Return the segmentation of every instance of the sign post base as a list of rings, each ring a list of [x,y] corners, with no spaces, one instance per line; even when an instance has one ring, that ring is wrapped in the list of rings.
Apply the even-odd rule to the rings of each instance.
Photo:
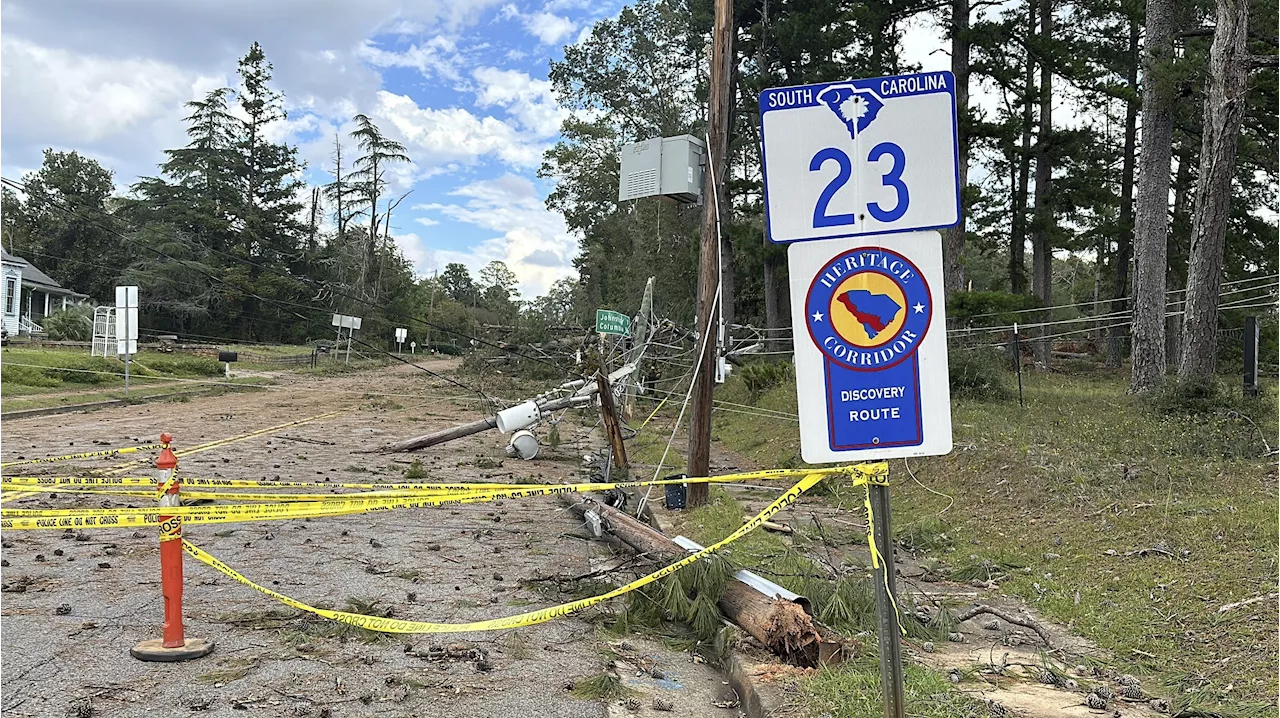
[[[885,718],[901,718],[905,717],[904,677],[900,643],[901,629],[896,601],[896,575],[892,537],[889,486],[873,484],[868,487],[871,512],[873,517],[872,527],[874,542],[880,554],[879,563],[873,574],[877,614],[877,628]]]

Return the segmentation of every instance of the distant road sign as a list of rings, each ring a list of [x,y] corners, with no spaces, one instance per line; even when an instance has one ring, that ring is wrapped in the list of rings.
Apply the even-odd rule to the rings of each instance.
[[[334,314],[331,323],[335,327],[351,329],[361,329],[362,318],[348,315]]]
[[[944,228],[957,224],[961,215],[954,77],[949,71],[769,89],[760,94],[762,152],[768,237],[777,243]]]
[[[115,317],[118,354],[136,354],[139,334],[139,301],[138,286],[116,286],[116,308]]]
[[[615,311],[598,309],[596,317],[596,332],[604,334],[611,334],[625,336],[629,336],[631,320],[628,316]]]
[[[864,461],[950,453],[952,442],[942,268],[941,237],[934,231],[865,240],[845,239],[797,243],[788,249],[802,458],[809,463]]]

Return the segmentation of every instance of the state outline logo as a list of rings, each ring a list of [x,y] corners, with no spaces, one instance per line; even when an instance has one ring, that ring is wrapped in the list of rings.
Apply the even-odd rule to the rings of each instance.
[[[896,251],[876,246],[863,246],[845,250],[823,263],[814,274],[805,298],[805,322],[811,341],[825,359],[847,369],[860,372],[875,372],[891,368],[916,355],[927,334],[933,315],[932,289],[926,277],[910,259]],[[896,290],[891,297],[887,292],[876,293],[857,285],[861,276],[875,274],[882,286],[887,282]],[[886,318],[883,302],[876,302],[880,307],[858,304],[862,296],[848,297],[857,291],[871,298],[882,297],[897,310]],[[865,340],[854,332],[842,331],[840,325],[849,326],[850,319],[831,315],[841,311],[846,312],[864,330]],[[849,270],[842,273],[832,271],[842,264]],[[860,258],[857,268],[851,266],[854,257]],[[824,277],[834,279],[828,284],[822,281]],[[909,278],[902,279],[903,272],[910,272]]]

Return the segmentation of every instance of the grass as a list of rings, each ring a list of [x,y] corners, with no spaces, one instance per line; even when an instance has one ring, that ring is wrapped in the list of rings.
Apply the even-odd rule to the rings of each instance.
[[[825,712],[835,718],[872,718],[883,715],[878,662],[873,658],[860,658],[835,667],[824,668],[803,683],[803,699],[814,716]],[[987,716],[987,709],[984,703],[954,689],[943,675],[917,665],[906,664],[904,679],[906,714],[918,718],[957,718],[967,716]]]
[[[1226,409],[1181,413],[1126,395],[1126,376],[1091,370],[1088,377],[1034,372],[1024,375],[1027,404],[961,398],[952,403],[955,449],[948,456],[892,462],[896,536],[954,580],[997,580],[1002,592],[1022,597],[1039,612],[1109,651],[1114,668],[1141,676],[1172,700],[1173,708],[1247,716],[1273,709],[1277,690],[1276,603],[1269,601],[1219,615],[1218,606],[1274,591],[1278,570],[1276,468],[1263,443],[1276,436],[1276,382],[1267,382],[1261,403],[1235,402]],[[799,442],[794,423],[757,416],[717,412],[714,439],[765,467],[798,465]],[[723,537],[737,510],[714,505],[690,514],[708,530],[700,539]],[[794,384],[761,392],[757,406],[795,412]],[[770,538],[756,536],[734,547],[739,556],[768,562]],[[717,398],[745,403],[746,389],[731,382],[718,391]]]
[[[3,350],[3,362],[0,366],[0,389],[6,411],[53,407],[127,398],[123,395],[124,365],[120,359],[89,356],[84,350],[10,347]],[[159,396],[209,388],[202,380],[220,381],[223,366],[205,357],[144,351],[131,360],[129,399]],[[232,383],[250,385],[267,383],[263,378],[237,379]],[[198,380],[196,382],[176,381],[172,379]]]
[[[429,474],[421,462],[420,458],[414,458],[409,466],[405,471],[403,477],[407,480],[420,480],[429,478]]]

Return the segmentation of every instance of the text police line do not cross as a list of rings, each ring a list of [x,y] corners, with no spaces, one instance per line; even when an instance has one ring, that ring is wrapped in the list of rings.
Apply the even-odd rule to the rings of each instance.
[[[762,155],[769,239],[777,243],[946,228],[958,223],[961,209],[958,164],[958,141],[953,76],[949,71],[856,80],[764,90],[760,97]]]

